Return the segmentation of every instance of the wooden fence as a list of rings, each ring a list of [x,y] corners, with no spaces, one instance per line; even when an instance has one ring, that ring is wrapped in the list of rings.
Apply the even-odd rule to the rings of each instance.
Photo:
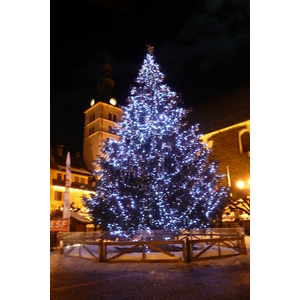
[[[82,257],[81,250],[84,249],[93,257],[95,261],[103,262],[103,240],[101,240],[96,242],[84,241],[74,241],[74,243],[70,245],[66,246],[62,245],[61,250],[61,255],[69,255],[73,250],[78,248],[79,252],[79,256],[80,258]],[[98,246],[98,254],[96,257],[95,255],[88,247],[88,245]]]
[[[245,243],[244,236],[240,237],[239,235],[234,237],[212,238],[207,238],[192,240],[187,239],[186,246],[187,244],[187,262],[204,260],[224,258],[239,255],[247,255],[247,251]],[[217,251],[211,251],[209,254],[208,250],[212,249],[215,246],[217,246]],[[201,245],[197,248],[195,248],[195,245]]]
[[[158,240],[118,241],[111,241],[98,236],[90,238],[72,235],[71,237],[66,235],[62,240],[61,247],[61,255],[69,255],[74,249],[78,249],[79,253],[78,256],[83,258],[81,250],[84,249],[95,261],[108,263],[157,262],[184,262],[188,263],[195,261],[228,257],[238,255],[247,255],[244,234],[238,233],[221,231],[213,232],[212,231],[208,234],[198,231],[191,232],[190,234],[181,234],[173,238],[173,240]],[[97,253],[88,248],[90,246],[97,247]]]
[[[135,242],[134,241],[130,242],[104,242],[104,261],[107,262],[171,262],[176,262],[181,261],[185,262],[185,245],[184,241],[139,241]],[[108,250],[107,252],[109,246],[112,246],[118,249],[118,253],[112,255],[108,258]],[[134,256],[130,255],[126,257],[125,255],[133,252],[134,250],[138,250],[138,248],[142,248],[141,255],[138,254]],[[172,249],[177,251],[177,255],[171,252],[172,245],[178,249]],[[162,254],[162,258],[158,258],[158,254]]]

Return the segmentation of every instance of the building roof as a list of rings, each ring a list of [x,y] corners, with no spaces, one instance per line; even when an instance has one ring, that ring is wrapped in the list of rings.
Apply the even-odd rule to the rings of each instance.
[[[51,150],[50,155],[50,167],[51,169],[60,170],[65,170],[66,168],[66,154],[58,155],[59,154]],[[71,157],[71,172],[75,174],[81,174],[90,175],[91,173],[86,166],[83,160],[83,159],[82,159],[75,156]]]
[[[191,125],[198,123],[200,124],[199,129],[202,134],[206,134],[212,132],[249,120],[250,120],[250,84],[246,84],[230,92],[226,93],[212,99],[204,102],[192,108],[192,112],[188,116],[190,126]]]
[[[92,222],[83,216],[82,216],[76,212],[70,212],[70,217],[73,218],[82,223],[91,224],[92,224]],[[53,219],[58,218],[62,218],[63,214],[64,213],[60,210],[58,210],[56,211],[51,214],[50,215],[50,219],[53,218]]]
[[[86,223],[91,224],[92,222],[83,216],[82,216],[76,212],[70,212],[70,216],[75,219],[83,223]]]

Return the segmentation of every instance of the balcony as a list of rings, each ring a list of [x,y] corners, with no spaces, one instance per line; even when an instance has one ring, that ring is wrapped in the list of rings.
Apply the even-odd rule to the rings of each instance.
[[[93,186],[84,184],[82,183],[76,182],[72,182],[71,184],[71,188],[78,189],[80,189],[90,191],[95,191],[95,188]],[[65,187],[65,181],[60,179],[52,179],[52,185],[55,186]]]

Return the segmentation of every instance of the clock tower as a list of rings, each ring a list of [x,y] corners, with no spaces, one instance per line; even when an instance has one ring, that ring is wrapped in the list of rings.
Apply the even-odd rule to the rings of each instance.
[[[97,84],[98,93],[97,94],[96,99],[91,99],[89,105],[91,106],[84,112],[85,116],[84,130],[83,149],[83,159],[88,169],[92,172],[95,168],[94,163],[97,157],[101,155],[100,147],[107,138],[118,139],[119,137],[111,132],[116,122],[120,122],[123,112],[121,108],[117,106],[117,101],[113,96],[113,92],[115,83],[111,78],[111,66],[108,61],[108,55],[106,52],[106,59],[102,66],[101,71],[102,75]]]

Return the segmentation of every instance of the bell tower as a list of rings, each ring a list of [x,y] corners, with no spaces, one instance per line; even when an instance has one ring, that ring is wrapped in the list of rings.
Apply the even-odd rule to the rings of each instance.
[[[85,116],[83,148],[83,159],[87,167],[91,171],[93,171],[95,167],[94,163],[99,155],[100,157],[101,155],[100,147],[107,138],[118,139],[119,137],[113,133],[112,129],[117,122],[120,122],[123,112],[121,108],[117,106],[117,100],[113,96],[115,82],[111,78],[111,66],[108,61],[108,54],[106,50],[106,59],[101,68],[101,76],[98,80],[97,87],[98,91],[96,99],[91,99],[89,108],[84,112]]]

